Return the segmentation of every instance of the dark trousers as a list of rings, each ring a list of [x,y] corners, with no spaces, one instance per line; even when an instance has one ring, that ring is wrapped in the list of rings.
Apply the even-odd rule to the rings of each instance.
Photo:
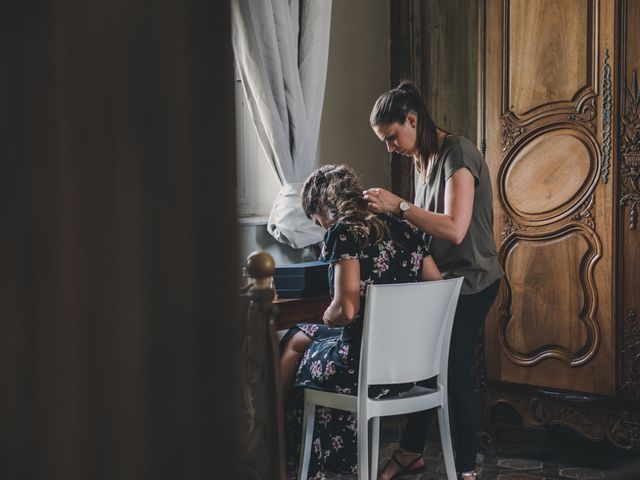
[[[497,295],[499,284],[499,280],[480,292],[472,295],[460,295],[454,319],[449,356],[448,386],[451,432],[456,448],[456,469],[460,472],[475,470],[477,447],[477,437],[480,427],[480,403],[475,389],[474,366],[474,356],[477,342],[487,314]],[[400,443],[401,447],[411,452],[422,453],[424,449],[427,431],[435,413],[435,409],[409,415],[406,427]],[[435,381],[430,385],[435,387]]]

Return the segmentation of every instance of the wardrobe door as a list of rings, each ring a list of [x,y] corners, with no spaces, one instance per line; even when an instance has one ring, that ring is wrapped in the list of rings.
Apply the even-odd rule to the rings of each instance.
[[[494,219],[499,258],[506,274],[500,295],[486,325],[486,345],[489,377],[493,380],[611,395],[615,390],[612,278],[614,207],[612,180],[612,97],[614,62],[614,1],[594,0],[488,0],[486,15],[486,152],[494,187]]]

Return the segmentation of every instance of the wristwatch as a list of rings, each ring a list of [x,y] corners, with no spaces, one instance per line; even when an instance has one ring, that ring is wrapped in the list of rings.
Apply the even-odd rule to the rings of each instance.
[[[400,202],[399,207],[399,216],[401,219],[404,218],[404,213],[410,209],[410,203],[404,200]]]

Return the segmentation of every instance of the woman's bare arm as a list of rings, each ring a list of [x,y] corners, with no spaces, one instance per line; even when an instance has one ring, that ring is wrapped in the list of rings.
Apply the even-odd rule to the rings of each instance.
[[[443,280],[443,278],[439,270],[432,257],[429,255],[423,259],[423,264],[421,274],[421,281]]]
[[[410,222],[422,231],[437,238],[447,240],[459,245],[467,234],[473,210],[475,180],[468,168],[460,168],[450,177],[445,186],[445,208],[442,214],[431,212],[411,204],[411,208],[404,214],[404,219]],[[403,199],[383,189],[373,188],[365,191],[365,198],[368,202],[370,209],[377,212],[388,212],[399,214],[399,203]]]
[[[330,327],[349,325],[359,312],[360,302],[360,263],[358,259],[345,259],[334,264],[334,297],[331,303],[323,315],[323,322]]]

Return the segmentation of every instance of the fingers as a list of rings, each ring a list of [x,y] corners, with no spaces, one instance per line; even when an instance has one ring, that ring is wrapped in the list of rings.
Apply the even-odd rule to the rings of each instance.
[[[367,203],[369,210],[375,213],[383,213],[388,210],[384,204],[383,198],[381,198],[381,193],[385,193],[385,190],[380,188],[371,188],[363,191],[363,198]]]

